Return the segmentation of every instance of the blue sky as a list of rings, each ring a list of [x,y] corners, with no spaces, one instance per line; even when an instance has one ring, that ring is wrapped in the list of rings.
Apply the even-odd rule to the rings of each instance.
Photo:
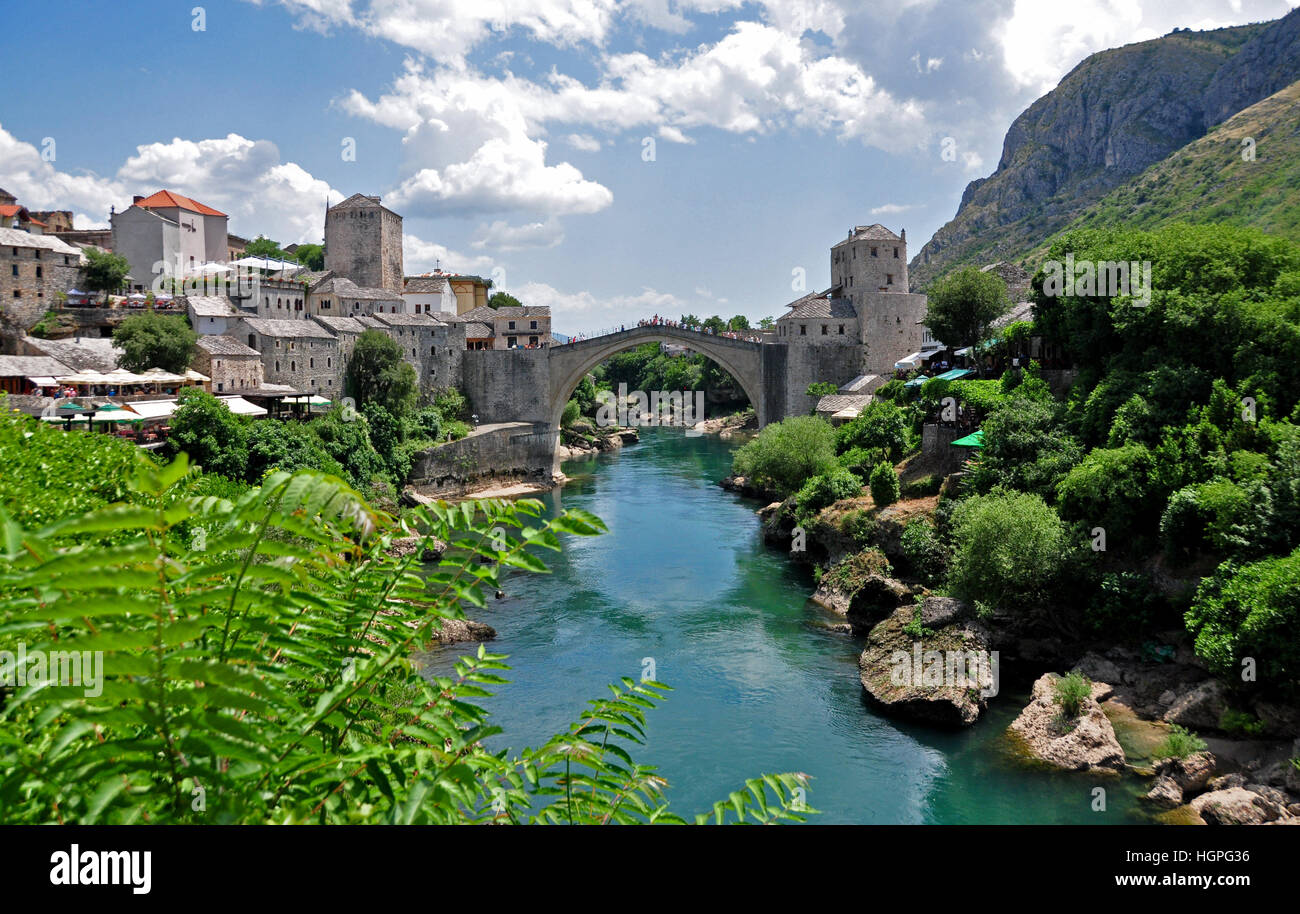
[[[1175,27],[1207,28],[1277,18],[1300,0],[1074,0],[1066,22],[1056,0],[896,0],[888,4],[830,0],[247,0],[104,3],[45,0],[37,17],[26,4],[0,7],[0,27],[24,63],[11,66],[0,114],[0,184],[32,209],[73,209],[79,225],[105,225],[109,208],[166,186],[230,213],[232,232],[282,241],[320,241],[324,203],[357,192],[378,194],[405,219],[407,273],[442,267],[487,275],[529,303],[552,305],[559,332],[589,331],[654,313],[775,315],[793,297],[792,270],[805,269],[810,289],[828,283],[828,249],[851,225],[875,222],[906,229],[912,253],[953,214],[965,184],[994,170],[1006,129],[1017,114],[1091,52],[1165,34]],[[957,155],[942,157],[946,137]]]

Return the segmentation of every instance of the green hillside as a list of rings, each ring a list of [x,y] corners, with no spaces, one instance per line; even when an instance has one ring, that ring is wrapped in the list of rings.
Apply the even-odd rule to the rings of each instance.
[[[1068,227],[1106,227],[1121,224],[1137,228],[1154,228],[1176,221],[1200,223],[1214,222],[1256,227],[1270,233],[1295,238],[1300,237],[1300,80],[1241,112],[1088,207]],[[1243,160],[1243,139],[1254,139],[1254,160]]]

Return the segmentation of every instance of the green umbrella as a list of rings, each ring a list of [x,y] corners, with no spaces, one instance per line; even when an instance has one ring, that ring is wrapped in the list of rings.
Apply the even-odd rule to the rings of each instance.
[[[954,446],[979,448],[983,446],[983,433],[981,429],[975,432],[956,440],[950,443]]]

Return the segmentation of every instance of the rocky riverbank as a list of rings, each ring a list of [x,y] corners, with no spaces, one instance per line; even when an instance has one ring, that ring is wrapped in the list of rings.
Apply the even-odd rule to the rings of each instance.
[[[1050,606],[1022,613],[979,612],[957,599],[935,595],[917,578],[901,541],[908,520],[933,515],[938,497],[906,499],[878,510],[867,495],[841,501],[798,523],[792,498],[779,503],[745,477],[731,476],[719,483],[726,489],[767,503],[758,509],[766,542],[817,570],[817,587],[811,599],[845,620],[830,627],[864,640],[858,673],[866,698],[885,713],[938,726],[976,726],[990,703],[998,700],[1003,673],[1033,684],[1030,699],[1006,733],[1008,750],[1037,766],[1148,779],[1147,802],[1154,820],[1169,823],[1248,824],[1300,824],[1300,708],[1242,696],[1213,675],[1196,653],[1185,630],[1162,632],[1141,648],[1089,643],[1061,627]],[[1076,671],[1090,681],[1090,691],[1074,717],[1064,717],[1055,690],[1062,673]]]

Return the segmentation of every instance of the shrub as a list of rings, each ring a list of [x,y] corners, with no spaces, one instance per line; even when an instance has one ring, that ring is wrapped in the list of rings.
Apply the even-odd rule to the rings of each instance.
[[[835,466],[835,429],[822,419],[810,416],[790,418],[767,426],[756,436],[737,450],[733,459],[733,473],[751,478],[759,488],[766,488],[782,498],[796,491],[809,479],[827,472]]]
[[[1079,716],[1087,699],[1091,696],[1091,690],[1092,686],[1090,680],[1080,672],[1075,671],[1056,678],[1053,682],[1054,701],[1061,709],[1064,716],[1068,719],[1073,719]]]
[[[797,514],[801,517],[807,517],[841,499],[850,498],[860,494],[862,486],[861,480],[851,472],[842,468],[836,467],[828,472],[814,477],[806,482],[796,495]]]
[[[1286,694],[1300,694],[1300,548],[1288,556],[1239,565],[1231,561],[1221,564],[1212,576],[1202,581],[1192,605],[1184,615],[1188,629],[1195,637],[1195,652],[1207,661],[1215,672],[1227,676],[1239,676],[1244,658],[1253,658],[1257,664],[1258,681]]]
[[[989,413],[983,424],[983,445],[974,475],[977,489],[987,491],[999,486],[1037,494],[1049,500],[1054,499],[1058,483],[1081,458],[1083,450],[1057,421],[1054,408],[1050,403],[1016,395]]]
[[[947,563],[947,549],[939,538],[933,525],[925,519],[914,519],[907,523],[900,538],[900,545],[907,562],[908,567],[914,575],[927,583],[931,583],[939,579]]]
[[[887,577],[893,574],[888,559],[878,548],[865,548],[834,565],[827,573],[827,577],[836,588],[845,593],[856,593],[868,579],[874,577]]]
[[[575,399],[570,399],[566,404],[562,414],[561,422],[561,426],[566,428],[572,425],[575,420],[580,416],[581,409],[579,402]]]
[[[908,420],[904,411],[890,403],[873,401],[864,408],[859,416],[840,427],[836,435],[836,448],[838,453],[844,453],[854,448],[877,449],[884,451],[890,461],[895,462],[902,458],[907,444]]]
[[[187,454],[191,463],[202,467],[206,472],[215,473],[233,479],[244,479],[248,463],[247,439],[249,424],[245,418],[232,414],[225,402],[200,389],[191,387],[182,389],[178,398],[178,405],[170,420],[171,428],[165,449],[169,455]]]
[[[869,482],[872,498],[877,507],[885,507],[897,501],[900,494],[900,488],[898,476],[893,466],[886,462],[882,462],[875,467],[871,473]]]
[[[1250,549],[1250,544],[1241,538],[1238,527],[1261,507],[1244,489],[1232,481],[1222,478],[1180,489],[1171,497],[1161,518],[1160,529],[1162,541],[1170,554],[1189,554],[1211,549],[1222,555],[1241,554]]]
[[[1084,522],[1089,528],[1099,526],[1105,529],[1109,544],[1123,544],[1135,552],[1157,527],[1162,498],[1156,479],[1156,462],[1150,451],[1141,444],[1129,444],[1117,449],[1095,449],[1067,474],[1058,485],[1061,515],[1065,518]]]
[[[969,498],[958,503],[952,514],[952,537],[955,547],[948,583],[957,596],[971,602],[984,601],[995,608],[1022,609],[1036,605],[1050,592],[1059,570],[1064,552],[1065,533],[1063,524],[1052,508],[1036,495],[998,492]]]
[[[839,455],[837,462],[843,467],[863,479],[869,478],[871,472],[876,465],[887,459],[887,455],[885,451],[879,448],[854,447]]]
[[[938,474],[931,474],[925,477],[903,484],[901,490],[901,497],[909,499],[926,497],[937,495],[942,487],[943,477]]]
[[[1166,738],[1153,753],[1154,759],[1171,758],[1181,759],[1206,749],[1206,743],[1195,734],[1183,727],[1175,724]]]

